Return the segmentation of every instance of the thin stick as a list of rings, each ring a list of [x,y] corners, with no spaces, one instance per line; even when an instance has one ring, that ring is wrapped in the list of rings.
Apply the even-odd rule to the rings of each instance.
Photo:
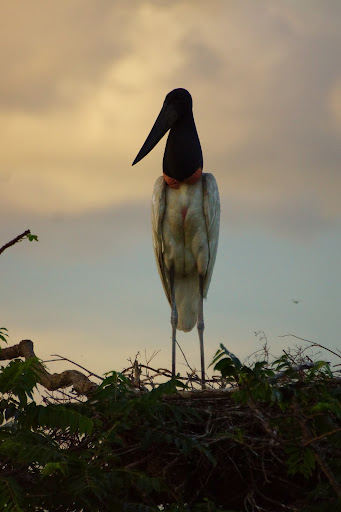
[[[303,442],[303,446],[305,446],[309,445],[309,444],[324,438],[328,436],[341,431],[341,428],[338,428],[331,431],[325,433],[312,439],[307,440]]]
[[[64,360],[69,362],[89,373],[90,376],[94,376],[103,381],[104,379],[105,378],[101,377],[93,372],[89,370],[77,363],[63,356],[61,356],[57,354],[52,354],[51,357],[56,357],[60,358],[59,360]],[[58,360],[54,360],[57,361],[59,361]]]
[[[179,343],[178,342],[177,340],[176,343],[180,350],[184,358],[187,365],[191,371],[191,372],[195,372],[194,371],[189,364],[189,363]]]
[[[0,254],[6,250],[8,248],[14,245],[26,236],[30,234],[31,233],[29,229],[24,232],[16,237],[12,240],[4,245],[0,248]]]
[[[278,337],[293,337],[302,341],[307,342],[311,344],[311,347],[318,347],[327,351],[338,357],[341,357],[338,353],[320,344],[307,339],[302,338],[292,334],[287,334],[285,335],[281,335]]]

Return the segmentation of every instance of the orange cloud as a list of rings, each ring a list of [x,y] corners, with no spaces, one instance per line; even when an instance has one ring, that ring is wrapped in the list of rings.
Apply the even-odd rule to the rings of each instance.
[[[336,6],[329,10],[314,1],[308,12],[294,3],[228,3],[216,0],[213,5],[199,0],[194,10],[192,2],[165,4],[148,2],[133,4],[103,2],[100,6],[89,1],[75,0],[71,6],[62,8],[57,4],[46,5],[33,1],[18,8],[14,2],[5,6],[2,18],[4,29],[0,59],[6,72],[0,86],[2,149],[0,160],[0,182],[4,197],[2,207],[23,212],[77,214],[130,201],[149,201],[154,180],[161,173],[163,142],[135,169],[131,164],[153,123],[167,92],[177,86],[187,87],[193,94],[195,116],[204,151],[205,168],[216,174],[223,199],[238,198],[236,216],[240,210],[264,223],[263,208],[271,218],[283,218],[284,197],[291,198],[314,223],[333,221],[341,217],[339,171],[340,165],[339,146],[340,104],[338,50],[341,43],[341,34],[336,28]]]

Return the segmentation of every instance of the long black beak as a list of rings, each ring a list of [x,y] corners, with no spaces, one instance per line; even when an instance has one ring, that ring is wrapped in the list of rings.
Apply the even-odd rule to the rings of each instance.
[[[178,115],[174,105],[170,104],[166,105],[164,104],[149,134],[147,138],[135,159],[132,165],[134,165],[146,156],[156,145],[166,133],[174,124],[178,117]]]

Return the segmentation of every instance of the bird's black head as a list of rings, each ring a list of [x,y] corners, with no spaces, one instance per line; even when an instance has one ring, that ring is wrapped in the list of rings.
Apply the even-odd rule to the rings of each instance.
[[[164,101],[163,106],[155,123],[143,146],[135,159],[133,165],[137,163],[150,152],[165,134],[169,130],[171,130],[167,141],[163,162],[163,170],[168,176],[173,177],[181,181],[194,173],[197,169],[203,165],[202,154],[200,144],[193,117],[192,108],[192,98],[189,92],[185,89],[181,88],[177,88],[168,93]]]
[[[185,89],[181,88],[178,88],[173,90],[167,94],[164,102],[164,106],[170,106],[175,109],[178,115],[178,118],[181,118],[181,116],[192,111],[192,98],[189,92]]]

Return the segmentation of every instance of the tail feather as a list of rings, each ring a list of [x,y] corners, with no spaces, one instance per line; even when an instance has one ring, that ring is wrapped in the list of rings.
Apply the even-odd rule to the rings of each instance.
[[[200,297],[199,292],[199,286],[198,275],[195,273],[191,275],[183,277],[175,276],[175,298],[178,314],[178,322],[177,329],[186,332],[191,331],[197,322],[199,302]]]

